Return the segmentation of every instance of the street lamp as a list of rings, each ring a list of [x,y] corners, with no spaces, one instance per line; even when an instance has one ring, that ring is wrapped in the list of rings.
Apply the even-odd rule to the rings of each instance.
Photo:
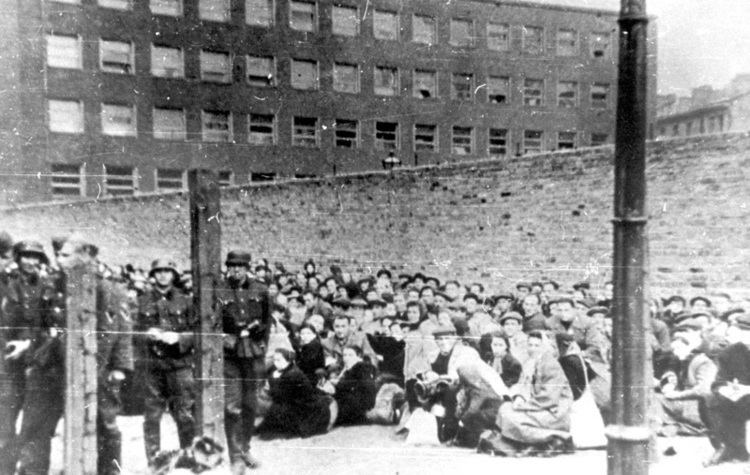
[[[392,150],[387,157],[382,160],[382,165],[384,170],[392,170],[393,168],[401,166],[402,162],[398,157],[397,158]]]

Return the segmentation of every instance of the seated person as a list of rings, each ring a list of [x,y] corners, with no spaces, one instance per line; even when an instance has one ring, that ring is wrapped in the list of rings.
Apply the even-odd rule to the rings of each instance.
[[[524,365],[519,383],[511,388],[512,402],[506,402],[501,406],[496,422],[504,439],[510,441],[518,448],[526,448],[530,450],[541,450],[545,454],[570,450],[572,446],[569,432],[570,426],[570,412],[573,401],[571,388],[559,363],[545,343],[543,334],[535,329],[528,334],[528,352],[529,358]]]
[[[484,333],[480,338],[479,343],[479,349],[480,357],[498,373],[507,387],[511,387],[518,382],[522,369],[521,363],[509,352],[510,344],[508,338],[501,332]]]
[[[500,319],[500,323],[510,345],[509,350],[510,354],[522,364],[528,357],[527,346],[527,336],[523,331],[523,317],[518,312],[510,311],[504,314]]]
[[[325,368],[325,356],[324,351],[316,330],[314,326],[308,323],[304,323],[299,330],[299,339],[297,353],[297,364],[299,368],[308,378],[313,385],[317,384],[318,378],[316,375],[316,370]]]
[[[559,333],[555,335],[557,347],[560,355],[558,360],[569,383],[573,396],[573,400],[578,400],[586,389],[588,381],[596,377],[596,373],[591,368],[589,363],[585,361],[580,348],[572,335]]]
[[[333,325],[333,333],[321,342],[325,351],[326,361],[326,367],[333,367],[339,370],[344,367],[343,356],[343,352],[346,347],[355,346],[359,348],[362,355],[367,358],[372,365],[377,365],[379,361],[378,357],[370,345],[365,333],[357,331],[354,327],[354,323],[346,314],[336,314]]]
[[[334,423],[337,411],[335,402],[329,397],[320,394],[305,375],[294,363],[294,353],[284,349],[277,349],[273,356],[273,369],[268,380],[269,392],[272,402],[267,414],[258,428],[259,433],[276,433],[291,436],[306,437],[327,432]]]
[[[404,384],[404,371],[405,351],[406,343],[404,339],[405,331],[405,327],[408,331],[409,324],[403,320],[393,320],[390,318],[382,318],[382,324],[383,332],[376,334],[368,334],[367,337],[373,350],[381,357],[380,370],[380,382],[392,382],[403,388]]]
[[[341,424],[358,424],[366,422],[366,414],[374,405],[378,389],[375,378],[376,370],[371,364],[363,360],[362,348],[358,346],[346,346],[343,351],[343,371],[338,378],[334,378],[335,392],[334,396],[339,406],[339,412],[337,422]]]

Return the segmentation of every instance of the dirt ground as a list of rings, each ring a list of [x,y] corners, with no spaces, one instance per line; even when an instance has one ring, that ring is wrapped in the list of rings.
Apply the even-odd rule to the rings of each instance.
[[[601,475],[607,473],[605,450],[584,451],[552,458],[508,458],[483,455],[467,449],[440,447],[410,447],[394,434],[392,426],[360,426],[333,429],[329,434],[303,439],[253,441],[253,454],[263,462],[261,468],[251,473],[261,475],[267,474],[344,475],[410,475],[510,473],[521,474],[583,474]],[[670,457],[662,456],[651,468],[650,473],[657,475],[688,475],[692,474],[739,475],[745,473],[746,464],[726,464],[709,469],[703,469],[700,462],[711,455],[712,450],[706,438],[678,438],[672,442],[678,454]],[[128,475],[141,475],[146,473],[146,463],[142,437],[142,417],[120,417],[119,422],[123,435],[123,472]],[[162,448],[177,448],[176,432],[170,419],[166,418],[162,425]],[[53,443],[52,474],[62,473],[63,463],[59,436]],[[665,439],[659,439],[659,454],[671,443]]]

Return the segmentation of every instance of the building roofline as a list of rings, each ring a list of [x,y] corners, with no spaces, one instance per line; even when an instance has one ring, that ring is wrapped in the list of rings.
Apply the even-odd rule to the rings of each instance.
[[[656,122],[657,125],[664,122],[671,122],[687,118],[692,116],[705,114],[706,113],[718,111],[728,108],[731,104],[733,102],[743,97],[750,95],[750,90],[727,98],[716,101],[697,108],[671,115],[657,117]]]
[[[532,0],[463,0],[466,1],[472,1],[480,3],[485,3],[494,4],[499,6],[504,5],[517,6],[550,10],[566,11],[588,13],[595,13],[618,16],[620,11],[612,9],[598,8],[579,6],[573,6],[558,4],[544,4],[535,2]],[[650,16],[648,18],[656,18]]]

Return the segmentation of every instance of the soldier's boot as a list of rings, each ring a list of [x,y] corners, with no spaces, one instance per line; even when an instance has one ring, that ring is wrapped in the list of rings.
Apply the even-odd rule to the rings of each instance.
[[[145,450],[148,463],[151,465],[154,463],[155,457],[160,450],[160,424],[158,419],[155,421],[147,418],[144,420],[143,429]]]
[[[97,464],[97,475],[116,475],[120,474],[122,470],[121,461],[121,437],[100,437]]]
[[[243,460],[239,459],[232,461],[231,468],[231,474],[234,475],[244,475],[246,471],[246,466]]]

